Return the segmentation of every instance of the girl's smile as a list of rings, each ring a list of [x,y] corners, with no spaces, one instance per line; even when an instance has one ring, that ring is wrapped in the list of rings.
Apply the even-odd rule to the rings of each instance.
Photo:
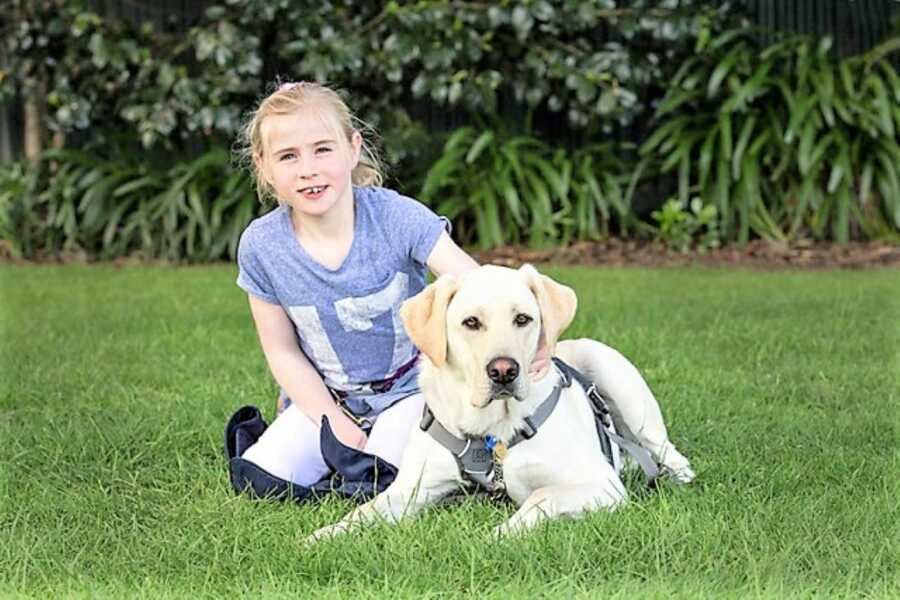
[[[328,187],[327,185],[322,185],[320,186],[314,186],[303,188],[297,191],[307,200],[314,201],[320,199],[324,194]]]

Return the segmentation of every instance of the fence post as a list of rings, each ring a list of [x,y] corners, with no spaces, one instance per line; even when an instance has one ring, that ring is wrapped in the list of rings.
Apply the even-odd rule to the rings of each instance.
[[[12,124],[9,115],[9,110],[7,104],[0,104],[0,163],[5,163],[13,160],[13,156],[11,138],[11,130]]]
[[[0,163],[5,163],[13,160],[12,135],[12,129],[13,125],[10,113],[10,109],[12,104],[15,100],[11,102],[0,103]],[[5,64],[4,48],[0,44],[0,66]]]
[[[46,95],[46,83],[42,73],[39,73],[31,85],[25,85],[23,105],[24,111],[24,153],[27,160],[32,163],[37,162],[44,147],[45,132],[44,127],[44,117],[46,109],[45,99]]]

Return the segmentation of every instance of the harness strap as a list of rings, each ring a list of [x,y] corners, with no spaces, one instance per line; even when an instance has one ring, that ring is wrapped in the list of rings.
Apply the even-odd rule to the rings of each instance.
[[[587,379],[584,375],[554,356],[553,360],[560,370],[565,371],[579,383],[585,391],[597,421],[597,428],[603,452],[610,464],[614,466],[612,457],[611,442],[615,443],[627,452],[640,466],[648,479],[653,479],[660,473],[659,468],[649,451],[633,442],[622,437],[616,432],[611,419],[607,402],[597,389],[595,384]]]
[[[452,453],[462,473],[470,477],[489,490],[493,489],[494,454],[493,449],[498,441],[492,436],[483,437],[477,436],[467,436],[461,439],[449,432],[434,416],[426,404],[419,427]],[[539,428],[549,417],[557,405],[563,389],[571,385],[572,378],[564,373],[551,393],[538,407],[533,414],[524,419],[524,429],[517,431],[506,445],[507,450],[517,444],[534,436]]]
[[[607,435],[617,444],[623,449],[627,451],[629,454],[640,466],[648,480],[652,480],[658,476],[660,472],[659,467],[648,451],[644,448],[629,440],[627,440],[613,431],[606,431]]]
[[[554,410],[564,389],[569,387],[572,382],[572,378],[569,373],[561,372],[562,377],[560,381],[554,388],[550,395],[540,404],[532,415],[524,419],[526,428],[518,431],[508,443],[506,447],[510,448],[524,440],[529,439],[535,435],[539,427],[547,420]]]
[[[594,383],[590,381],[581,373],[555,356],[553,360],[559,370],[579,383],[588,398],[597,423],[597,430],[602,452],[608,463],[615,468],[613,451],[608,432],[612,429],[608,406],[598,392]]]
[[[452,434],[437,420],[426,404],[420,428],[428,433],[432,438],[451,452],[460,470],[464,477],[469,477],[491,490],[491,477],[493,469],[493,453],[485,447],[485,439],[472,437],[460,438]]]

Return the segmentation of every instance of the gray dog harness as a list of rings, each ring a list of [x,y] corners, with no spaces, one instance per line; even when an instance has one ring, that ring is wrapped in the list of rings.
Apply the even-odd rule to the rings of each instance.
[[[426,405],[419,427],[452,453],[464,479],[474,482],[490,492],[503,492],[502,462],[508,449],[534,436],[554,410],[564,389],[569,387],[574,379],[584,389],[594,413],[602,451],[608,463],[614,467],[613,441],[635,454],[630,446],[646,454],[646,459],[651,459],[645,450],[621,438],[614,433],[607,404],[594,385],[582,374],[558,358],[552,358],[561,375],[560,380],[549,395],[538,407],[533,414],[524,420],[525,427],[506,443],[491,435],[483,437],[471,436],[460,438],[452,434],[438,421]],[[656,475],[656,464],[651,462],[654,473],[648,472],[647,461],[635,456],[650,478]]]

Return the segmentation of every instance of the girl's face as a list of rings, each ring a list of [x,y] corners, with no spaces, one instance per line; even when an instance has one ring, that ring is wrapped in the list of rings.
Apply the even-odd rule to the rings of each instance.
[[[312,217],[322,217],[328,214],[333,207],[343,202],[352,202],[352,172],[359,162],[362,139],[359,133],[355,131],[351,140],[346,139],[335,118],[326,111],[307,108],[285,115],[273,115],[266,117],[261,126],[261,133],[263,145],[262,172],[266,180],[272,187],[279,202],[288,204],[295,210]]]

